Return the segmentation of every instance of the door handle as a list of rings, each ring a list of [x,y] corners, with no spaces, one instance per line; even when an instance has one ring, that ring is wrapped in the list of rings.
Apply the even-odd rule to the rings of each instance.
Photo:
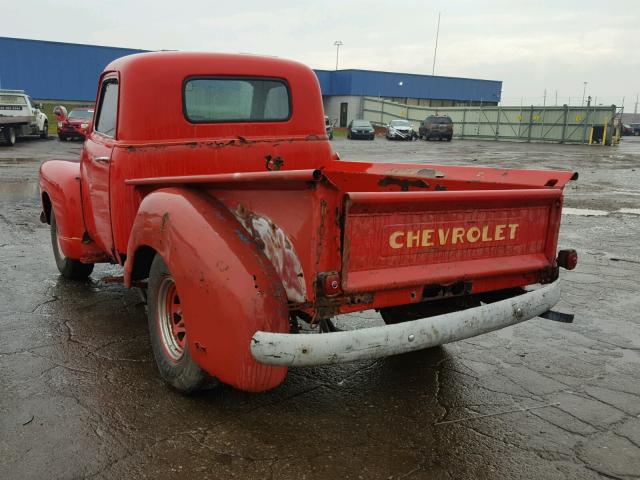
[[[109,162],[110,158],[109,156],[94,156],[93,159],[93,161],[98,162],[105,163]]]

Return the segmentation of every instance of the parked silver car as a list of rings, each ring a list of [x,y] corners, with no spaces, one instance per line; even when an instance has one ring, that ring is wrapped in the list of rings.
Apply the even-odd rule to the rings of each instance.
[[[404,140],[413,140],[417,135],[413,127],[409,121],[402,119],[396,119],[391,121],[387,128],[386,138],[389,140],[397,139]]]

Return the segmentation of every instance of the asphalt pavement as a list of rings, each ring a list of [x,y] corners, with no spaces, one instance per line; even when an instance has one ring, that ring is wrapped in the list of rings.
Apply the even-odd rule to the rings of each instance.
[[[12,147],[0,147],[0,479],[146,478],[271,479],[640,479],[640,137],[627,137],[616,147],[513,143],[488,141],[408,142],[333,140],[334,149],[345,159],[382,162],[419,162],[521,168],[569,169],[580,172],[579,180],[568,185],[559,248],[577,248],[580,260],[576,271],[560,273],[565,288],[557,310],[576,314],[573,325],[535,319],[507,329],[431,350],[373,361],[318,368],[291,369],[285,384],[270,393],[246,394],[225,386],[187,398],[166,387],[157,375],[149,342],[144,306],[137,293],[107,279],[121,273],[119,267],[99,265],[87,283],[69,282],[58,275],[51,251],[48,225],[39,223],[37,168],[45,159],[78,159],[81,143],[24,139]],[[339,326],[372,325],[382,321],[374,311],[339,317]]]

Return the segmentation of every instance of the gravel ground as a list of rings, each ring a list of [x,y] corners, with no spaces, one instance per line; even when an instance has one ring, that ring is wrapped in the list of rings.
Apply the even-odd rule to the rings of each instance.
[[[79,143],[25,139],[12,148],[0,147],[0,474],[0,478],[202,478],[385,479],[472,478],[553,479],[640,478],[640,157],[640,138],[626,138],[616,147],[504,143],[487,141],[417,142],[360,142],[335,139],[334,146],[344,159],[478,165],[485,166],[572,169],[581,177],[567,188],[566,206],[573,208],[563,218],[560,248],[577,248],[581,261],[576,271],[561,273],[565,288],[557,310],[576,313],[575,323],[566,325],[541,319],[436,349],[374,361],[320,368],[292,369],[285,383],[274,391],[253,396],[224,387],[187,398],[165,387],[156,374],[149,343],[144,307],[136,293],[100,279],[120,272],[115,266],[98,266],[88,283],[67,282],[58,275],[51,253],[48,227],[38,222],[37,168],[44,159],[58,158],[78,159]],[[373,311],[340,317],[339,323],[373,324],[381,320]]]

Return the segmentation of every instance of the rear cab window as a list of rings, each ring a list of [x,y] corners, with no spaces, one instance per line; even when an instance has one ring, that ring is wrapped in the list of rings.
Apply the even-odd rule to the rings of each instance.
[[[429,116],[425,121],[425,123],[440,124],[451,124],[452,122],[451,118],[445,116],[441,117],[435,116]]]
[[[278,122],[287,121],[291,116],[291,104],[289,87],[284,80],[275,78],[221,77],[193,77],[186,80],[183,87],[183,107],[185,118],[192,123],[245,122]]]
[[[27,106],[26,100],[24,96],[16,95],[4,94],[0,96],[0,110],[22,110],[23,106]]]

